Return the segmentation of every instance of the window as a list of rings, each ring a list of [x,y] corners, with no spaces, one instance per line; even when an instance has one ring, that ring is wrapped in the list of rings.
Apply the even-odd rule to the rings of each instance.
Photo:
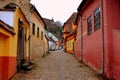
[[[41,31],[41,40],[43,40],[43,31]]]
[[[72,45],[73,45],[71,41],[71,47],[72,49]]]
[[[89,36],[92,32],[92,16],[90,16],[89,18],[88,16],[87,22],[88,26],[87,33]]]
[[[94,29],[95,31],[99,29],[100,29],[101,23],[100,11],[101,13],[100,8],[99,6],[95,11],[94,14]]]
[[[35,35],[35,24],[33,22],[32,27],[32,34]]]
[[[71,45],[69,41],[69,49]]]
[[[72,49],[74,46],[74,42],[72,42]]]
[[[37,29],[37,36],[39,39],[39,26]]]
[[[68,49],[70,46],[70,42],[68,42]]]
[[[67,46],[69,49],[69,43],[67,41]]]

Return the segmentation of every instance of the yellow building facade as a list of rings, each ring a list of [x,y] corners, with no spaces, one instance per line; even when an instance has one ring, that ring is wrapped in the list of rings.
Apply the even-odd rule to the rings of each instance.
[[[70,17],[64,24],[63,29],[64,27],[64,36],[63,34],[64,40],[64,49],[65,51],[70,53],[74,53],[74,46],[76,35],[76,28],[77,24],[76,26],[75,22],[77,14],[75,11]]]
[[[74,53],[74,46],[76,35],[76,27],[77,25],[72,23],[72,29],[71,34],[70,32],[66,38],[67,40],[67,52],[72,53]]]
[[[4,16],[2,17],[0,17],[0,65],[3,65],[1,66],[0,67],[0,80],[7,80],[15,74],[17,70],[17,66],[20,64],[21,60],[22,59],[26,59],[24,60],[28,59],[29,53],[29,40],[27,40],[29,37],[29,30],[30,26],[24,15],[22,11],[18,6],[17,8],[9,9],[4,9],[0,10],[0,16]],[[11,19],[8,19],[11,17],[7,15],[10,14],[12,15]],[[21,52],[20,53],[21,47],[24,52]],[[24,41],[19,41],[22,39]],[[20,44],[24,44],[20,46],[19,46]],[[6,18],[5,16],[6,14]],[[12,23],[9,23],[10,22]]]
[[[73,35],[72,35],[68,37],[67,40],[67,50],[66,48],[67,52],[72,53],[74,52],[74,43],[75,39]]]
[[[67,33],[66,28],[68,27],[64,25],[65,26],[64,31],[64,48],[66,52],[71,53],[73,54],[74,52],[74,45],[76,37],[76,29],[77,25],[73,23],[72,22],[71,28],[72,26],[71,31],[72,32]]]

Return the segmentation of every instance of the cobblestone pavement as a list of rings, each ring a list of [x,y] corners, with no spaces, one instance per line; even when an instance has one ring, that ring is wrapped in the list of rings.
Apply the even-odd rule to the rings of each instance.
[[[50,54],[49,54],[45,57],[41,59],[37,59],[35,62],[35,64],[36,66],[30,71],[17,73],[12,79],[13,80],[104,80],[100,77],[97,77],[96,72],[92,70],[86,66],[78,62],[73,55],[66,53],[65,53],[62,51],[53,51],[55,52],[50,52]]]

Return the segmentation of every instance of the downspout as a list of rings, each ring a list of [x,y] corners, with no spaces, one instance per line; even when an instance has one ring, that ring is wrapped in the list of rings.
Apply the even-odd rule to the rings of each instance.
[[[101,10],[101,22],[102,34],[102,61],[101,72],[99,73],[104,74],[104,26],[103,13],[103,0],[100,0]]]
[[[31,25],[30,25],[29,38],[28,37],[29,43],[29,55],[28,62],[31,63],[30,59],[31,55],[31,53],[30,49],[31,43],[30,43],[31,41],[30,37],[31,39]],[[32,12],[34,9],[34,5],[32,9],[30,9],[30,24],[31,22],[31,18]]]
[[[81,48],[80,53],[81,59],[80,60],[82,63],[83,59],[83,36],[82,32],[83,34],[82,29],[82,16],[80,14],[80,22],[81,32],[80,30],[81,34],[80,36],[81,38],[81,43],[80,41],[81,46],[80,44]]]
[[[48,50],[47,53],[49,53],[49,40],[47,40],[47,42],[48,48],[47,46]],[[46,34],[48,38],[48,31],[46,29]]]
[[[30,37],[31,39],[30,30],[29,32],[29,39],[28,37],[29,43],[29,56],[28,61],[30,64]]]
[[[23,52],[23,60],[26,60],[26,32],[24,27],[23,29],[23,46],[24,44],[23,49],[24,47]]]

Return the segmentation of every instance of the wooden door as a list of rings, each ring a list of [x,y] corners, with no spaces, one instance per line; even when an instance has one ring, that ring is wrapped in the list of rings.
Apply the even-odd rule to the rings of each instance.
[[[25,42],[25,30],[23,26],[22,28],[23,24],[19,19],[19,23],[17,24],[19,24],[18,29],[18,39],[17,52],[17,68],[19,72],[21,63],[23,63],[25,61],[26,57],[25,53],[26,55],[25,51],[26,53]]]

